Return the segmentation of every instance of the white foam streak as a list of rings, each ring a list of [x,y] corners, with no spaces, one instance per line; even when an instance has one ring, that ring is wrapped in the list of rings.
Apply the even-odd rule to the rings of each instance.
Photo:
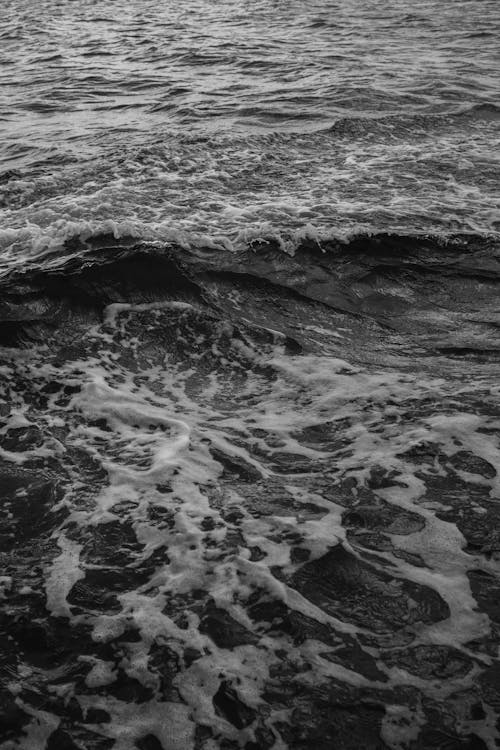
[[[59,556],[55,558],[48,572],[46,582],[46,606],[49,612],[55,617],[71,617],[71,610],[66,598],[75,583],[84,577],[84,572],[80,569],[79,561],[81,545],[68,539],[63,533],[58,536],[57,542],[62,551]]]

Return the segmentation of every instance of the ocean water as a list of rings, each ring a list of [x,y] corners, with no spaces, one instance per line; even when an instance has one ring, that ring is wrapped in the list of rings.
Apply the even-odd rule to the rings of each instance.
[[[0,750],[45,750],[493,750],[500,746],[500,189],[500,11],[496,0],[267,1],[3,0],[0,30]]]

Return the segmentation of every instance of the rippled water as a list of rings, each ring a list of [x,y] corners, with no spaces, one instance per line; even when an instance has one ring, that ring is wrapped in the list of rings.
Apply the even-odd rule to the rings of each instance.
[[[498,10],[495,2],[419,2],[416,8],[404,2],[220,2],[70,2],[5,2],[2,41],[2,81],[6,86],[1,110],[10,142],[3,153],[13,159],[25,149],[40,150],[42,145],[75,154],[73,148],[95,149],[95,139],[126,131],[131,136],[163,125],[178,130],[198,124],[213,130],[294,129],[325,127],[339,117],[405,113],[421,114],[454,112],[479,104],[494,104],[498,95],[497,62]]]
[[[104,229],[163,239],[182,236],[185,242],[240,247],[253,237],[283,237],[283,247],[293,249],[303,237],[344,237],[360,231],[449,234],[454,232],[499,233],[499,210],[498,9],[495,0],[439,3],[365,2],[159,3],[17,2],[4,3],[1,39],[0,159],[4,169],[0,197],[2,207],[0,247],[8,264],[24,263],[27,255],[38,257],[47,247],[59,249],[65,237]]]
[[[274,2],[3,0],[0,24],[0,749],[9,750],[493,750],[500,744],[500,424],[499,10],[497,0]]]

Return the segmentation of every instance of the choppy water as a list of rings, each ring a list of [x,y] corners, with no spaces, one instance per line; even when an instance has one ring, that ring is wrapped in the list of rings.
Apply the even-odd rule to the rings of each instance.
[[[309,750],[493,750],[500,744],[500,504],[500,368],[499,53],[500,14],[496,0],[388,2],[109,2],[4,0],[0,37],[0,750]]]
[[[303,237],[344,237],[360,231],[449,234],[455,232],[499,233],[498,10],[496,0],[440,3],[366,2],[293,3],[39,2],[4,2],[1,38],[0,162],[4,170],[0,200],[3,207],[1,245],[7,264],[18,264],[50,247],[60,250],[64,237],[105,228],[165,239],[182,236],[186,242],[239,247],[252,237],[281,237],[286,248],[295,248]]]

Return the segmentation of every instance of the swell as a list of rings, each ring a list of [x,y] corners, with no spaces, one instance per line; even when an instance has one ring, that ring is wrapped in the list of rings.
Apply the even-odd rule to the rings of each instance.
[[[155,274],[155,263],[170,264],[185,268],[229,269],[247,265],[250,270],[256,267],[256,259],[272,264],[272,257],[286,257],[277,238],[265,237],[249,241],[245,249],[232,253],[214,246],[193,246],[145,241],[133,236],[117,237],[111,234],[98,232],[86,238],[76,235],[64,241],[64,250],[45,255],[41,267],[14,269],[0,281],[0,288],[5,292],[25,284],[40,286],[55,284],[57,279],[90,280],[102,269],[103,273],[115,275],[116,283],[131,282],[141,286],[148,276],[160,283]],[[443,236],[435,235],[409,235],[384,233],[360,234],[347,239],[334,237],[321,241],[311,238],[303,239],[290,257],[312,266],[319,263],[340,263],[347,259],[361,263],[380,262],[402,268],[412,265],[423,270],[427,267],[452,268],[458,273],[496,277],[500,271],[500,241],[494,236],[460,233]],[[132,280],[126,276],[124,263],[133,263],[141,270],[139,279]],[[152,264],[148,274],[148,264]]]
[[[364,117],[343,117],[330,127],[331,132],[341,137],[345,136],[349,137],[383,132],[389,129],[396,134],[402,134],[409,131],[414,135],[424,132],[450,127],[463,126],[467,123],[484,123],[500,120],[500,108],[494,102],[483,102],[467,106],[463,106],[451,111],[440,113],[409,113],[383,114],[378,116]]]
[[[497,303],[500,280],[500,245],[492,238],[459,234],[449,238],[382,234],[374,236],[362,235],[345,242],[334,240],[324,243],[304,241],[293,256],[283,252],[276,240],[253,242],[244,250],[233,253],[215,249],[142,242],[130,237],[117,240],[112,235],[97,235],[84,241],[76,237],[65,244],[66,257],[59,266],[9,274],[0,285],[0,343],[11,346],[42,337],[45,330],[66,326],[72,316],[101,320],[105,307],[114,303],[137,303],[167,300],[194,302],[224,318],[253,319],[256,326],[277,328],[276,306],[289,307],[288,322],[280,319],[281,330],[289,337],[293,328],[301,330],[310,308],[318,306],[328,314],[342,315],[382,331],[399,333],[429,353],[460,358],[476,351],[482,362],[489,351],[496,360],[499,348]],[[238,308],[230,301],[236,293],[243,301]],[[299,345],[307,347],[306,337]]]
[[[228,143],[237,143],[242,139],[247,141],[250,145],[263,141],[291,143],[306,136],[312,140],[324,138],[327,144],[330,139],[355,139],[373,136],[380,137],[410,137],[414,139],[433,132],[469,128],[476,129],[500,121],[500,107],[491,100],[479,103],[456,106],[448,111],[440,112],[415,112],[397,111],[389,113],[374,112],[367,116],[362,114],[356,115],[337,116],[332,124],[325,125],[323,120],[305,134],[302,130],[273,131],[265,133],[244,130],[230,135],[219,134],[219,138]],[[25,167],[18,165],[14,168],[7,168],[0,170],[0,186],[14,185],[18,181],[28,181],[44,174],[48,166],[79,164],[80,160],[72,154],[56,152]],[[178,139],[180,145],[199,142],[209,142],[213,146],[214,136],[195,135],[158,133],[152,147],[153,152],[158,149],[158,143],[167,142],[172,138]],[[147,159],[148,147],[141,143],[139,148],[133,146],[134,150]],[[123,154],[131,150],[126,144],[120,144],[118,156],[123,162]],[[108,160],[112,159],[116,147],[115,143],[105,155]],[[8,200],[2,200],[1,205],[7,207],[13,201],[10,194]],[[115,129],[115,135],[121,129]]]

